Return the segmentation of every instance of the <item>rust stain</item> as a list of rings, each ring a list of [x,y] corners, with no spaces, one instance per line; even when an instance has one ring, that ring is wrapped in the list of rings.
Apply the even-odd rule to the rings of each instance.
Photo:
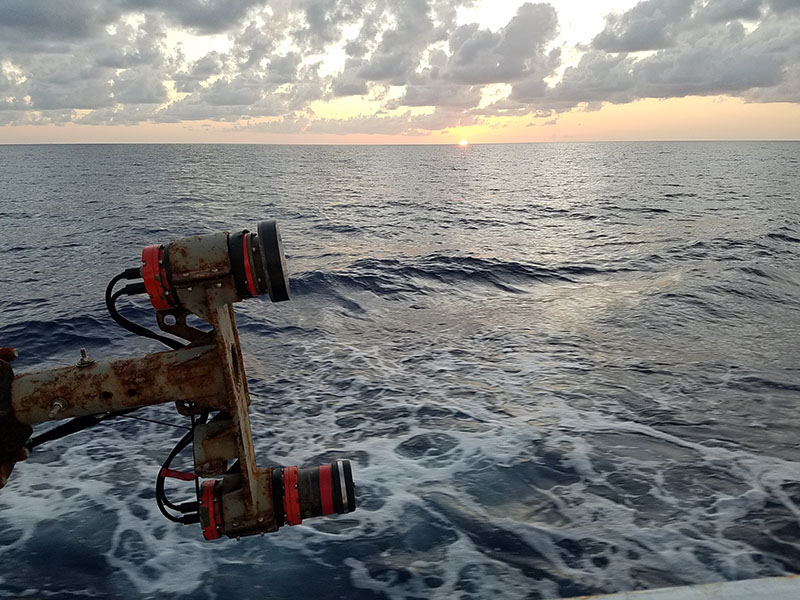
[[[229,419],[219,418],[222,426],[196,441],[208,466],[196,465],[198,473],[206,471],[224,474],[228,460],[239,459],[240,471],[237,475],[225,474],[223,504],[233,512],[230,520],[223,514],[226,534],[233,536],[276,530],[272,504],[270,469],[259,469],[256,464],[248,411],[249,396],[241,351],[232,308],[224,299],[234,296],[224,285],[233,285],[225,235],[216,237],[188,238],[171,243],[169,253],[172,280],[184,286],[195,281],[212,281],[216,285],[205,290],[204,300],[187,306],[186,310],[202,316],[213,327],[213,335],[203,334],[202,340],[181,349],[138,357],[96,362],[83,368],[74,366],[19,375],[12,383],[12,410],[22,422],[31,424],[77,416],[96,414],[175,401],[179,412],[197,412],[202,407],[222,411]]]
[[[219,279],[229,274],[231,269],[229,256],[227,250],[227,239],[223,237],[212,240],[207,240],[201,238],[187,238],[172,242],[169,247],[169,252],[172,280],[175,284]]]
[[[35,423],[57,418],[94,414],[167,402],[180,401],[199,403],[210,408],[225,409],[228,405],[218,357],[213,345],[148,355],[144,357],[96,363],[88,368],[68,367],[43,372],[23,374],[15,379],[13,398],[14,411],[24,422]],[[67,404],[50,415],[58,398]]]

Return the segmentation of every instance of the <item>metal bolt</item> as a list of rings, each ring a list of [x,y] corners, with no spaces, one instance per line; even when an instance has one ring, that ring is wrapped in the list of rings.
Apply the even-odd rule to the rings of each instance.
[[[64,399],[59,397],[54,399],[51,404],[51,409],[48,414],[49,419],[55,419],[59,412],[67,407],[67,403]]]
[[[221,288],[222,287],[222,283],[217,283],[216,286],[217,288]]]
[[[193,288],[190,285],[188,288],[187,286],[187,291],[191,292]]]
[[[259,523],[261,523],[265,520],[262,518],[258,518],[257,521]]]
[[[80,351],[81,356],[78,362],[77,361],[77,366],[82,368],[87,367],[95,363],[90,357],[89,359],[85,348],[81,348]]]
[[[239,523],[237,522],[233,522],[232,525],[234,527],[238,527],[239,525]]]

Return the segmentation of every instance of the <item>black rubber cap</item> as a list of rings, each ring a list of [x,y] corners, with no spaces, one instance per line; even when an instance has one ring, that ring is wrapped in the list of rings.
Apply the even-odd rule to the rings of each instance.
[[[259,222],[258,227],[258,241],[267,278],[267,290],[272,301],[277,302],[290,300],[288,272],[277,222],[273,220]]]

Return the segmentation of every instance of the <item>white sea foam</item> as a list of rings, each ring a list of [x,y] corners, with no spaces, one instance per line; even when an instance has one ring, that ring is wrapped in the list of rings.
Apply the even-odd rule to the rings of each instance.
[[[23,348],[18,369],[73,363],[82,344],[97,358],[153,350],[152,344],[124,336],[107,321],[97,298],[109,274],[86,272],[86,255],[116,266],[136,262],[141,245],[189,233],[245,225],[266,210],[261,194],[223,196],[246,179],[254,189],[282,189],[270,197],[268,211],[281,221],[296,293],[292,302],[278,305],[255,299],[236,306],[253,402],[251,417],[259,465],[309,465],[350,457],[360,506],[353,514],[311,521],[262,537],[204,543],[199,528],[172,524],[159,515],[152,492],[156,471],[180,433],[166,426],[123,419],[42,447],[17,468],[0,496],[1,592],[19,596],[151,598],[255,598],[301,595],[322,598],[541,598],[786,573],[797,568],[800,546],[792,529],[800,518],[800,466],[796,454],[796,358],[796,208],[797,172],[777,149],[724,147],[736,159],[708,167],[713,156],[690,145],[681,147],[682,160],[664,181],[647,179],[664,166],[656,146],[475,148],[481,179],[445,168],[447,161],[430,149],[351,150],[364,182],[363,196],[345,196],[310,171],[298,179],[296,157],[334,174],[341,149],[217,149],[237,157],[209,167],[208,182],[173,206],[169,190],[153,187],[147,178],[131,180],[123,164],[104,186],[66,186],[40,193],[72,199],[74,214],[66,221],[51,207],[0,216],[10,244],[0,292],[14,288],[14,298],[4,299],[3,341]],[[759,182],[759,197],[771,194],[771,203],[733,203],[705,172],[740,176],[728,167],[748,160],[784,169],[782,177]],[[181,152],[162,149],[149,172],[181,180]],[[143,300],[127,308],[132,318],[152,324],[152,312]],[[171,406],[146,409],[145,416],[181,423]],[[635,177],[616,168],[608,152],[639,168]],[[276,166],[269,181],[254,166],[266,157]],[[176,483],[169,488],[176,498],[191,496],[192,485]],[[77,245],[89,222],[98,226],[98,235]],[[16,184],[26,192],[51,183],[31,181]],[[84,210],[86,194],[103,201]],[[42,289],[69,290],[52,299]],[[109,184],[120,201],[108,203]],[[754,184],[739,177],[739,190]]]

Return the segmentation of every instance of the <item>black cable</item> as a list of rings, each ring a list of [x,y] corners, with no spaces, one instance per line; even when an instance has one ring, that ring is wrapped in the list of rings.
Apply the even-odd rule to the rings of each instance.
[[[122,294],[129,295],[144,292],[143,284],[131,284],[112,294],[113,289],[117,282],[124,278],[129,278],[126,271],[113,277],[106,289],[105,296],[106,307],[113,320],[122,327],[129,331],[138,335],[156,340],[161,342],[173,349],[178,349],[182,348],[186,345],[174,339],[158,334],[122,316],[116,309],[116,301]]]
[[[193,439],[195,420],[193,416],[191,429],[183,436],[170,453],[159,471],[156,481],[156,499],[159,510],[169,520],[184,524],[199,523],[199,501],[190,501],[175,505],[166,496],[164,471],[168,469],[174,459]],[[123,317],[116,309],[116,302],[121,295],[143,294],[146,290],[143,283],[130,284],[114,293],[113,290],[117,283],[123,279],[135,279],[141,276],[138,269],[128,269],[114,277],[107,286],[105,294],[106,306],[110,315],[119,325],[135,334],[160,341],[172,349],[179,349],[185,347],[183,343],[156,333]],[[53,441],[94,426],[113,417],[125,416],[139,407],[101,414],[77,417],[29,440],[25,446],[29,451],[46,442]],[[203,411],[199,421],[204,423],[208,416],[208,411]],[[199,500],[199,483],[195,476],[195,490]],[[168,512],[167,508],[183,514],[179,517]],[[171,424],[160,422],[166,425]]]
[[[117,412],[113,414],[116,417],[121,417],[162,425],[184,430],[191,428],[180,425],[178,425],[164,421],[126,414],[122,414],[121,412]],[[138,409],[130,409],[133,410],[139,410]]]
[[[192,501],[179,504],[174,504],[166,497],[165,488],[165,479],[164,470],[168,469],[176,456],[192,441],[194,432],[193,429],[185,434],[179,441],[170,453],[159,471],[156,481],[156,499],[159,510],[166,518],[174,522],[185,524],[199,523],[198,505],[198,501]],[[167,511],[167,507],[178,512],[183,513],[183,516],[178,517]]]
[[[111,316],[116,322],[126,329],[134,333],[160,341],[174,349],[183,348],[184,344],[176,340],[159,335],[121,316],[116,309],[115,304],[120,295],[124,294],[128,295],[146,292],[143,282],[130,284],[112,294],[113,289],[118,282],[124,279],[135,279],[141,277],[139,269],[130,268],[113,277],[106,289],[105,297],[106,305]],[[123,416],[137,409],[133,408],[101,414],[77,417],[29,440],[25,447],[30,450],[44,443],[57,440],[71,434],[87,429],[113,417]]]
[[[30,450],[44,443],[57,440],[66,436],[94,426],[104,421],[117,416],[122,416],[137,409],[132,408],[124,410],[96,415],[83,416],[74,418],[43,433],[30,439],[24,446]]]

